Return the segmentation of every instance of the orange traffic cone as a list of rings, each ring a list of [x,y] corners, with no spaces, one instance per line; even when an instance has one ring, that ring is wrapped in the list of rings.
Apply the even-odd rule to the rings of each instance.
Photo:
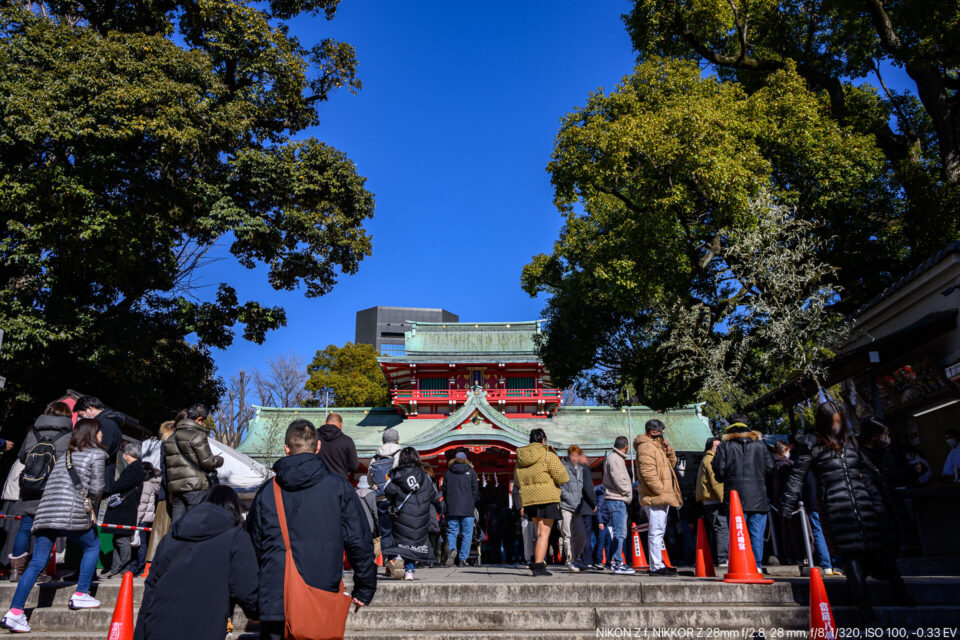
[[[639,532],[636,524],[632,524],[633,556],[631,566],[635,569],[647,570],[649,568],[642,545]]]
[[[607,556],[605,547],[602,551],[602,560],[604,565],[608,564],[607,563]]]
[[[665,566],[672,569],[673,567],[670,561],[666,546],[664,545],[662,548],[661,559]]]
[[[625,554],[623,550],[621,550],[621,561],[623,565],[626,565],[625,558]]]
[[[152,562],[146,562],[145,565],[142,575],[143,578],[148,578],[151,567]]]
[[[836,631],[836,626],[825,588],[820,569],[813,566],[810,570],[810,607],[809,616],[810,638],[819,638],[823,640],[835,640],[837,636]]]
[[[729,527],[729,537],[728,572],[724,575],[723,582],[734,583],[773,584],[773,580],[764,578],[758,570],[738,493],[735,489],[730,491]]]
[[[375,565],[379,567],[383,567],[383,557],[382,552],[377,555],[377,556],[375,560]]]
[[[51,553],[49,560],[45,569],[45,574],[51,577],[52,579],[57,580],[58,578],[56,562],[56,549],[55,546]]]
[[[134,635],[133,588],[133,572],[125,572],[121,584],[109,630],[108,640],[132,640]]]
[[[697,542],[695,570],[695,577],[715,577],[715,573],[714,569],[712,556],[703,518],[698,518]]]
[[[348,570],[352,569],[352,568],[349,562],[345,550],[343,553],[343,564],[344,570]]]

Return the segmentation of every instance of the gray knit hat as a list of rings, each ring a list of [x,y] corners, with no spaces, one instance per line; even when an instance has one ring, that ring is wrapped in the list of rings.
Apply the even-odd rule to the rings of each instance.
[[[389,443],[399,443],[399,434],[397,430],[393,428],[388,428],[383,432],[382,437],[382,441],[384,444]]]

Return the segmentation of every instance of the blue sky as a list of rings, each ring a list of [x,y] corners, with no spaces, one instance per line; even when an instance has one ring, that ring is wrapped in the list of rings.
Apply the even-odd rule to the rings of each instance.
[[[235,285],[241,298],[286,307],[289,322],[258,345],[237,338],[232,347],[213,352],[223,375],[261,365],[269,358],[291,351],[309,359],[318,348],[354,340],[355,311],[375,305],[444,307],[471,321],[513,321],[537,318],[543,305],[519,289],[520,270],[535,253],[550,251],[561,224],[545,169],[561,116],[583,103],[590,90],[613,87],[634,66],[630,43],[619,17],[630,5],[626,0],[584,4],[568,0],[476,3],[397,2],[344,0],[333,22],[317,17],[294,20],[292,30],[307,44],[330,36],[356,46],[363,89],[356,96],[341,90],[321,107],[321,125],[306,132],[348,153],[376,198],[376,215],[366,226],[373,237],[373,255],[362,262],[358,274],[342,278],[331,295],[307,300],[300,292],[275,292],[267,284],[263,270],[247,271],[227,259],[208,268],[203,279],[209,284],[225,279]]]
[[[584,102],[589,91],[612,87],[633,68],[634,56],[620,16],[630,8],[627,0],[585,3],[569,0],[474,3],[366,0],[344,0],[331,23],[320,17],[299,18],[291,29],[307,46],[329,36],[356,46],[363,89],[355,96],[341,90],[321,107],[321,125],[305,132],[348,153],[376,198],[376,216],[366,225],[373,238],[373,255],[362,262],[358,274],[342,278],[331,295],[309,300],[299,292],[276,292],[267,285],[264,269],[247,271],[228,258],[207,268],[202,280],[211,285],[224,280],[236,286],[241,298],[286,307],[288,326],[270,333],[262,346],[238,338],[230,348],[213,352],[222,375],[259,366],[277,355],[293,351],[308,360],[317,349],[354,339],[355,311],[375,305],[444,307],[468,321],[518,321],[538,318],[543,302],[528,297],[519,287],[520,269],[537,253],[550,251],[561,224],[545,169],[561,116]],[[901,87],[903,74],[891,69],[884,78],[894,87]]]

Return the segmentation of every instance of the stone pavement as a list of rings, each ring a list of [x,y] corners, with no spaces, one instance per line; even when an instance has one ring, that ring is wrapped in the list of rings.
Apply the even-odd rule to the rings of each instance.
[[[550,578],[533,578],[527,569],[517,566],[487,566],[479,567],[418,569],[416,581],[408,582],[381,577],[374,604],[349,617],[347,639],[426,640],[437,638],[470,638],[476,640],[523,640],[554,638],[646,637],[651,638],[743,638],[762,628],[770,638],[805,638],[808,623],[807,582],[795,569],[792,577],[778,578],[773,585],[739,585],[688,576],[654,578],[644,575],[618,576],[608,572],[571,573],[558,568]],[[101,610],[74,612],[64,606],[72,590],[69,584],[47,585],[34,589],[28,605],[35,633],[26,636],[55,640],[104,638],[119,587],[119,579],[97,584],[96,595],[105,603]],[[884,584],[871,581],[870,588],[880,605],[877,610],[883,625],[890,628],[955,627],[960,623],[960,579],[953,577],[909,577],[909,590],[923,605],[914,609],[896,606]],[[825,581],[839,625],[849,624],[853,612],[846,604],[843,578],[829,578]],[[253,640],[259,636],[238,609],[234,639]],[[0,597],[9,602],[15,585],[0,582]],[[135,580],[135,606],[142,596],[143,580]],[[352,574],[348,571],[345,576],[348,591]],[[790,574],[785,567],[777,572]]]

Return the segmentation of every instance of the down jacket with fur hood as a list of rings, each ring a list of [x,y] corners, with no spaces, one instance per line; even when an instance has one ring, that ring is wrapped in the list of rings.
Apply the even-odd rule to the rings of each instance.
[[[774,464],[772,456],[762,438],[761,434],[740,423],[736,423],[728,428],[714,456],[712,466],[716,480],[724,484],[724,503],[728,504],[731,490],[737,490],[743,512],[769,512],[769,507],[766,486],[766,476],[773,470]]]

